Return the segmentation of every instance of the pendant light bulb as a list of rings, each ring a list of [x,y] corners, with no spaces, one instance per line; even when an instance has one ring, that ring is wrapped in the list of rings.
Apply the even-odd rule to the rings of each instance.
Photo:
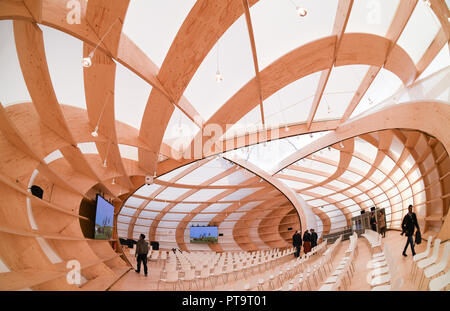
[[[217,70],[215,77],[216,82],[219,83],[223,81],[223,78],[219,70]]]
[[[91,136],[96,137],[98,137],[98,127],[97,125],[92,133],[91,131]]]
[[[297,13],[300,17],[305,17],[307,14],[307,10],[305,8],[301,7],[297,7],[296,9]]]
[[[82,63],[83,67],[87,68],[91,67],[92,63],[92,59],[94,55],[94,52],[91,52],[88,56],[88,57],[83,58]]]
[[[112,183],[110,184],[115,185],[115,177],[114,179],[113,177],[112,182]]]
[[[103,163],[103,167],[106,168],[107,167],[107,163],[106,158]]]

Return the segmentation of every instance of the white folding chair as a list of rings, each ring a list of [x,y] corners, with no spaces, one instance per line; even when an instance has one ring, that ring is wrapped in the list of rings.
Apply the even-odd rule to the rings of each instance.
[[[166,278],[160,278],[158,282],[158,286],[157,289],[159,290],[160,283],[162,282],[166,284],[172,283],[173,285],[173,290],[176,290],[176,285],[177,285],[179,281],[178,276],[178,271],[174,270],[176,271],[168,271],[166,274]],[[180,288],[181,290],[181,287]]]
[[[413,255],[413,260],[411,272],[414,273],[416,269],[416,263],[420,260],[424,259],[425,258],[429,255],[431,249],[432,239],[433,241],[433,236],[430,235],[428,238],[427,247],[425,251],[417,254],[414,257]]]
[[[449,285],[450,281],[450,269],[447,273],[434,279],[430,281],[429,286],[429,290],[432,291],[439,291],[445,288]]]
[[[450,251],[450,242],[446,242],[444,246],[442,257],[440,262],[436,264],[434,264],[426,268],[425,269],[423,274],[425,278],[429,280],[433,277],[443,272],[446,267],[448,263],[448,259]],[[422,279],[419,285],[419,290],[421,287]]]
[[[403,285],[403,278],[399,277],[392,282],[392,287],[390,284],[386,285],[382,285],[372,288],[372,291],[398,291],[400,290],[402,285]]]
[[[433,247],[433,251],[431,256],[427,258],[420,260],[422,261],[417,262],[417,271],[418,269],[421,273],[421,279],[424,277],[423,272],[423,269],[433,264],[437,261],[439,250],[439,248],[441,241],[440,239],[435,239]]]

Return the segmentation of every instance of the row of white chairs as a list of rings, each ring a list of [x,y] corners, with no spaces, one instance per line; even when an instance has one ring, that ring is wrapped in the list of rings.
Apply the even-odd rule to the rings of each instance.
[[[351,278],[355,270],[353,262],[357,247],[357,236],[355,232],[350,238],[350,242],[349,246],[345,252],[345,254],[336,268],[331,275],[322,282],[323,284],[319,289],[319,291],[334,291],[339,289],[343,287],[347,288],[351,282]],[[346,276],[348,280],[348,284],[347,286]],[[341,235],[339,242],[341,241],[342,237]],[[331,260],[331,254],[330,257]]]
[[[439,262],[437,262],[439,253],[439,248],[441,243],[441,239],[434,240],[433,250],[431,256],[430,253],[433,236],[428,237],[427,247],[425,251],[414,256],[412,265],[413,281],[416,281],[416,275],[420,274],[420,280],[418,285],[418,289],[422,289],[422,283],[426,284],[428,281],[430,290],[439,290],[446,287],[449,283],[449,278],[445,278],[445,274],[439,279],[431,284],[434,278],[443,274],[448,264],[450,248],[450,242],[446,242],[443,249],[443,253]]]
[[[207,280],[209,280],[213,289],[221,277],[224,284],[228,281],[229,275],[234,275],[236,281],[240,272],[244,279],[254,273],[259,269],[275,262],[293,253],[293,248],[281,251],[277,249],[265,252],[260,252],[259,255],[255,253],[251,253],[247,256],[241,254],[236,257],[227,255],[223,256],[210,256],[206,255],[207,261],[200,261],[194,262],[188,254],[180,254],[176,257],[177,261],[171,261],[166,264],[165,269],[161,271],[160,278],[158,282],[158,290],[160,283],[172,283],[175,290],[178,283],[180,286],[188,281],[190,290],[193,282],[200,290],[200,282],[203,281],[203,288]]]
[[[309,252],[301,257],[298,257],[287,262],[269,271],[266,271],[264,274],[252,279],[245,284],[236,284],[233,290],[240,290],[242,287],[246,290],[253,290],[256,286],[258,290],[276,290],[280,291],[295,290],[302,287],[303,283],[306,283],[311,291],[311,280],[317,282],[315,274],[317,273],[321,266],[317,265],[306,265],[312,256],[326,248],[326,242],[324,242],[314,248],[314,251]]]
[[[360,236],[363,236],[369,243],[372,254],[373,254],[375,248],[380,247],[382,247],[382,235],[375,231],[369,229],[365,229],[365,232]]]
[[[318,263],[312,264],[308,264],[311,257],[316,254],[323,254],[327,247],[327,242],[326,240],[311,249],[311,251],[301,257],[299,257],[288,263],[287,263],[279,270],[278,275],[279,287],[275,290],[283,291],[301,290],[305,282],[311,291],[311,281],[318,285],[318,281],[326,271],[325,265],[330,262],[328,256],[322,256]],[[275,273],[269,276],[269,284],[273,290],[273,283],[271,282],[277,274],[277,270]],[[262,289],[262,285],[264,280],[263,278],[259,280],[259,288]]]
[[[403,279],[398,274],[399,267],[397,262],[394,257],[388,245],[384,245],[383,251],[375,254],[373,254],[372,260],[367,263],[367,268],[372,269],[367,275],[367,283],[371,286],[373,291],[399,291],[403,283]]]

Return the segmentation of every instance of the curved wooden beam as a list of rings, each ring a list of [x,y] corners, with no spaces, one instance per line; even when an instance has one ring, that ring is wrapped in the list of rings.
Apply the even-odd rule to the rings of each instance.
[[[299,79],[311,74],[331,67],[335,55],[336,35],[317,40],[295,49],[277,60],[260,72],[263,100],[269,97],[282,88]],[[383,37],[370,34],[349,33],[342,36],[340,47],[336,55],[336,66],[361,64],[381,67],[385,63],[385,68],[398,76],[405,84],[409,84],[415,77],[417,69],[409,56],[399,45],[393,45],[391,41]],[[225,132],[227,124],[234,124],[258,105],[258,100],[255,96],[256,80],[252,79],[236,93],[233,97],[220,107],[214,115],[205,123],[205,127],[212,124],[220,125]],[[194,142],[199,140],[215,144],[218,141],[206,136],[200,131],[184,152],[191,155],[195,155]],[[388,58],[386,58],[386,54],[391,47],[393,46]],[[223,149],[217,151],[218,145],[215,151],[222,153]],[[305,128],[308,132],[308,124]]]
[[[263,170],[248,162],[235,156],[236,157],[227,157],[227,159],[243,167],[266,181],[272,185],[284,195],[295,208],[299,216],[300,224],[301,228],[307,228],[308,226],[303,210],[302,204],[297,198],[295,193],[290,188],[286,186],[277,179],[273,178],[273,177]]]
[[[158,74],[158,79],[168,92],[170,97],[174,102],[178,102],[200,64],[217,41],[223,34],[244,12],[241,0],[217,1],[199,0],[195,4],[179,30],[167,54]],[[167,126],[174,109],[166,97],[162,96],[161,92],[152,90],[145,109],[141,125],[139,137],[153,150],[159,150]],[[258,0],[252,0],[248,5],[253,5]]]

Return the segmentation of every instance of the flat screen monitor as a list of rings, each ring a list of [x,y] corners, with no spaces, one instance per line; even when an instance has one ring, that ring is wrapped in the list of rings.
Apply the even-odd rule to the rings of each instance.
[[[113,225],[114,206],[107,201],[101,196],[97,194],[96,201],[96,208],[95,231],[95,239],[109,240],[112,239]]]
[[[193,243],[217,243],[218,241],[218,227],[216,226],[194,226],[190,227],[190,242]]]

